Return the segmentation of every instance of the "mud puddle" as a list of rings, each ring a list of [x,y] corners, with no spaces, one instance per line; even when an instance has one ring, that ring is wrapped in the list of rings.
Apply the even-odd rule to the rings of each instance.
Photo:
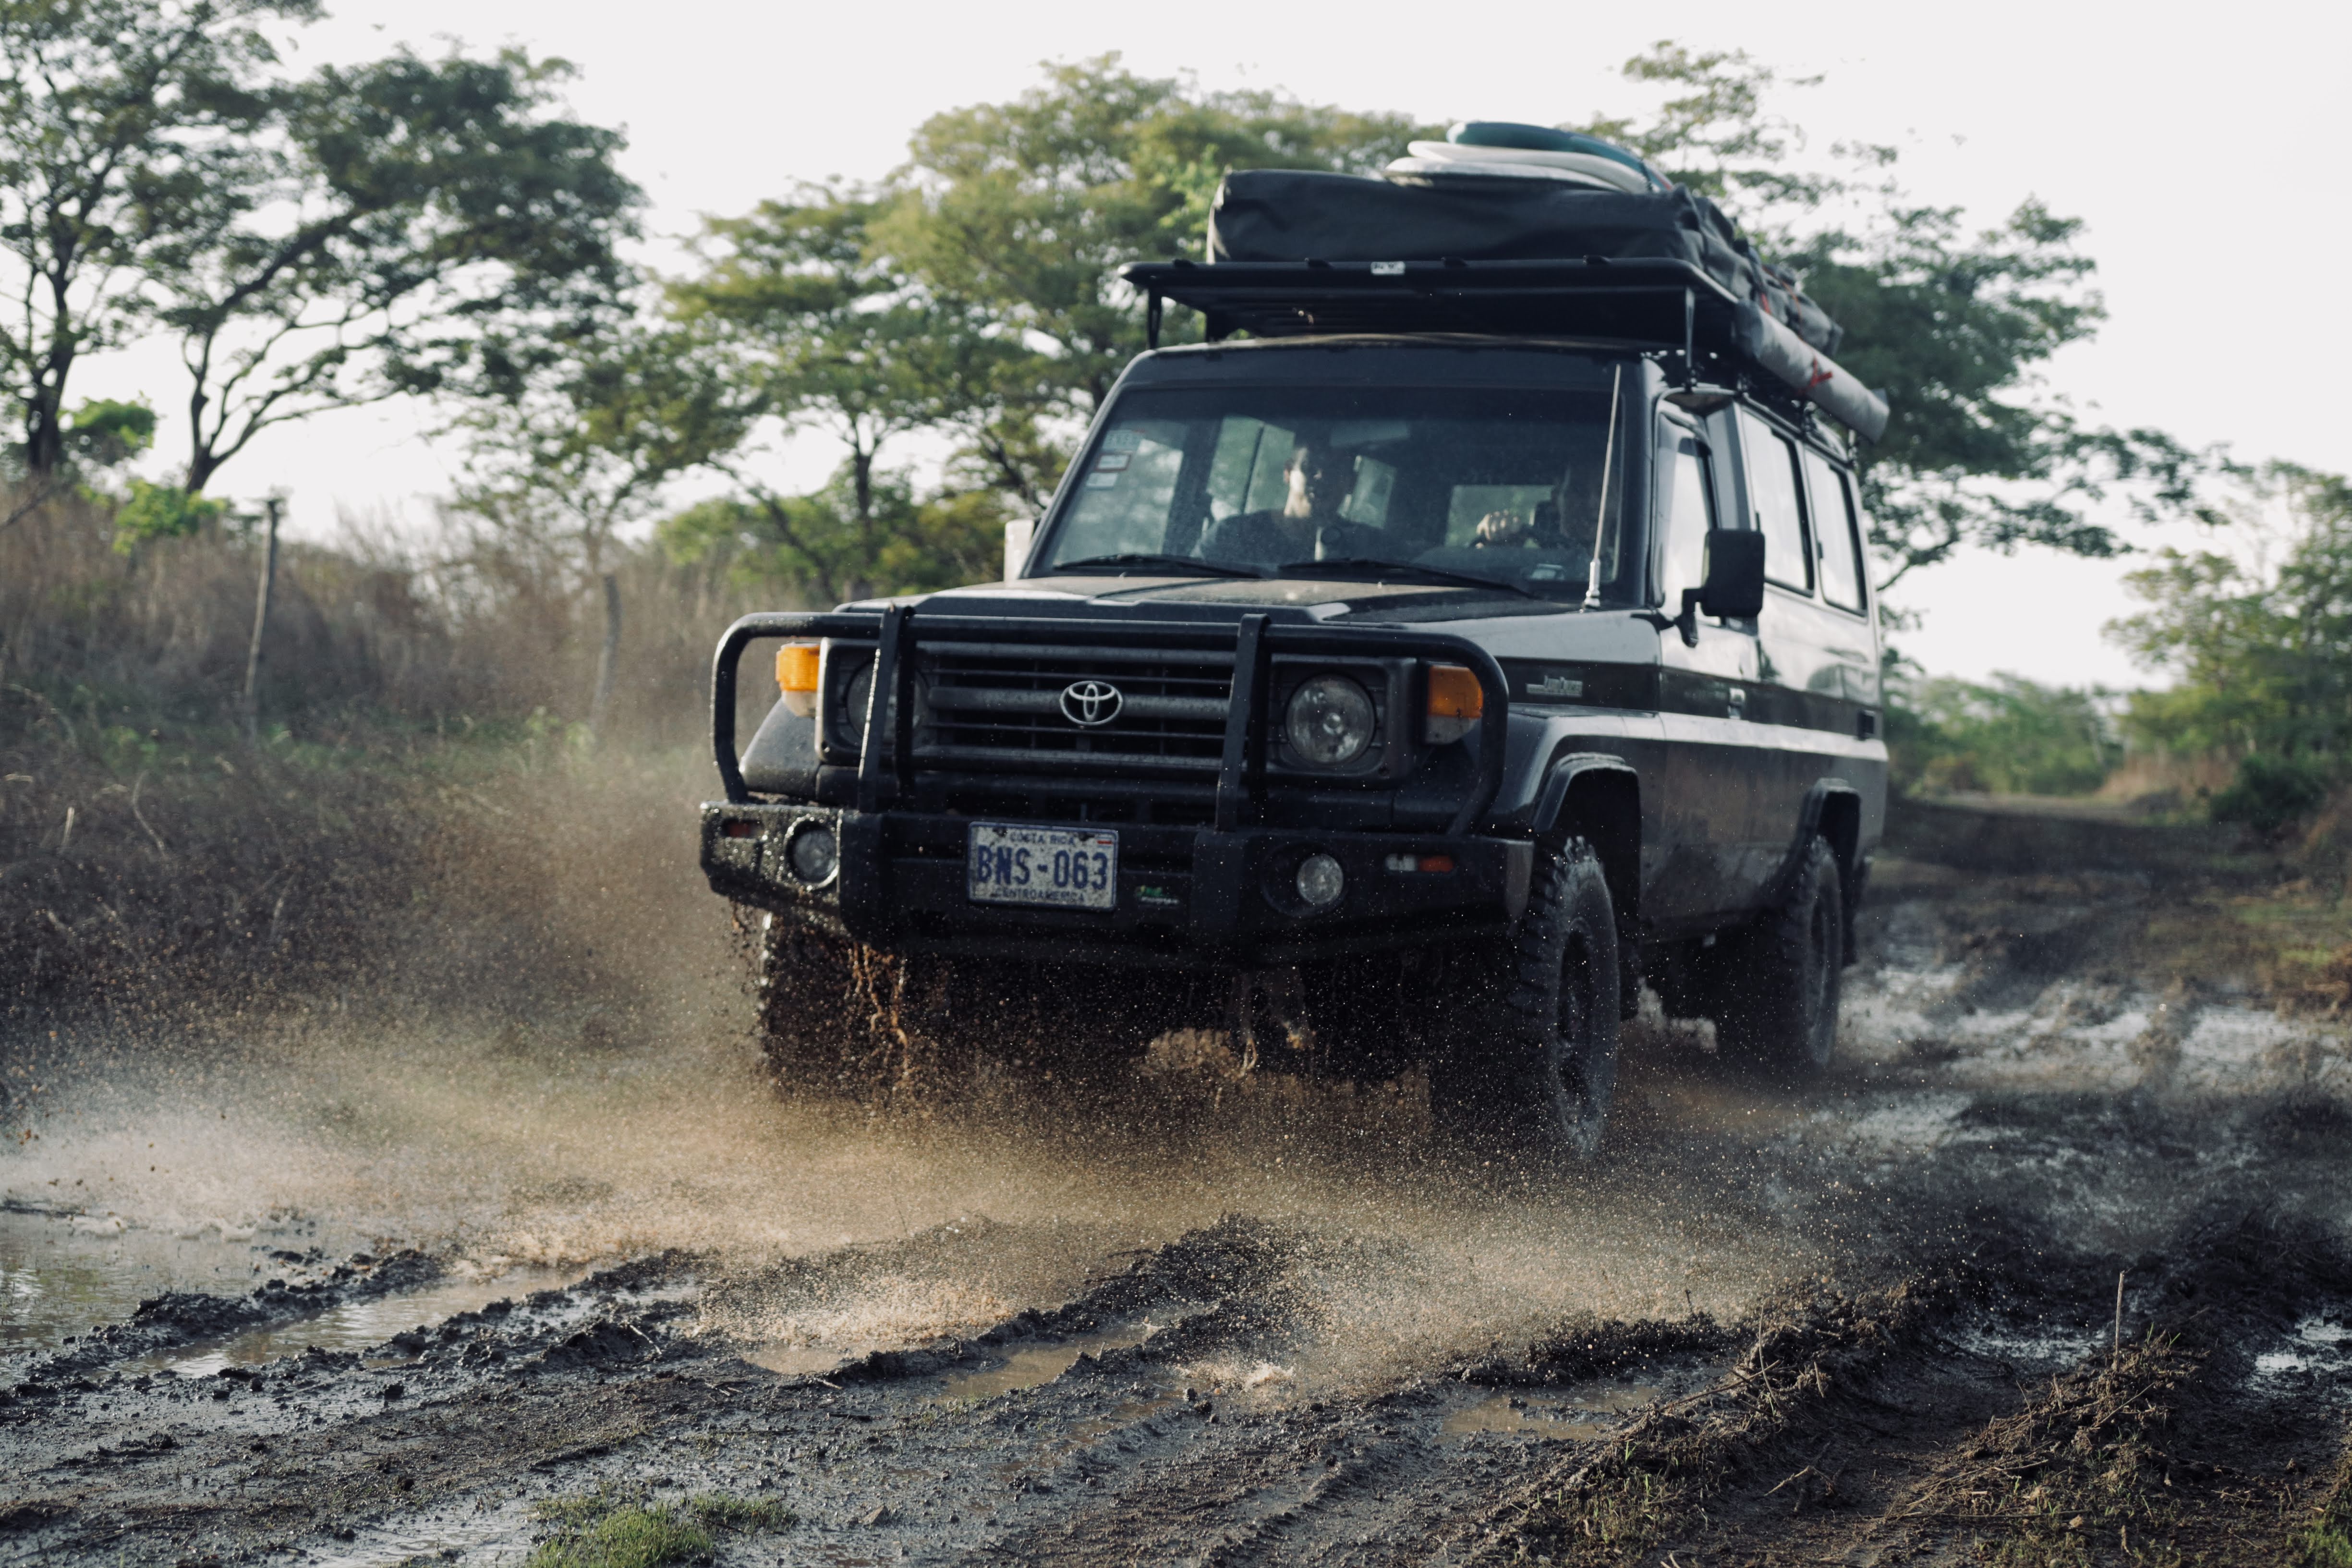
[[[223,1222],[155,1228],[121,1212],[54,1206],[20,1195],[0,1209],[0,1352],[50,1348],[97,1326],[127,1319],[141,1301],[173,1290],[240,1294],[268,1274],[282,1275],[324,1259],[317,1222],[299,1220],[258,1226]]]
[[[1154,1331],[1149,1323],[1139,1326],[1117,1328],[1050,1344],[1026,1345],[1006,1350],[999,1363],[977,1370],[949,1373],[941,1380],[937,1398],[941,1404],[978,1401],[1043,1385],[1068,1373],[1081,1359],[1144,1344]]]
[[[2352,1402],[2352,1317],[2339,1315],[2332,1317],[2310,1316],[2294,1324],[2282,1347],[2259,1353],[2254,1360],[2255,1376],[2308,1388],[2336,1403]]]
[[[1625,1416],[1657,1403],[1664,1392],[1660,1384],[1644,1383],[1600,1384],[1557,1394],[1509,1394],[1486,1396],[1445,1416],[1439,1428],[1444,1436],[1460,1437],[1481,1433],[1527,1433],[1551,1439],[1591,1441],[1622,1427]]]
[[[522,1299],[554,1296],[588,1276],[585,1267],[557,1269],[520,1269],[494,1277],[455,1278],[396,1295],[339,1303],[312,1317],[213,1342],[202,1342],[132,1360],[122,1369],[129,1373],[167,1372],[186,1379],[214,1376],[229,1367],[257,1367],[311,1350],[362,1355],[362,1363],[389,1364],[412,1359],[404,1351],[405,1343],[427,1340],[451,1319]],[[405,1334],[402,1346],[390,1343]]]

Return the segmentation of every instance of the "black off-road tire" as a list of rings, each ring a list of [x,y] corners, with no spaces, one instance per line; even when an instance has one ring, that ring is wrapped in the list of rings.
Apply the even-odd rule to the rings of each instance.
[[[1430,1068],[1433,1112],[1450,1130],[1480,1137],[1500,1137],[1533,1152],[1592,1157],[1599,1150],[1613,1093],[1620,1031],[1618,932],[1610,890],[1598,858],[1582,840],[1571,840],[1539,854],[1526,910],[1502,951],[1486,967],[1475,1003]]]
[[[1717,1018],[1720,1050],[1727,1060],[1793,1082],[1825,1070],[1834,1054],[1843,963],[1843,889],[1836,859],[1826,841],[1816,836],[1808,846],[1785,903],[1759,923],[1718,942]]]

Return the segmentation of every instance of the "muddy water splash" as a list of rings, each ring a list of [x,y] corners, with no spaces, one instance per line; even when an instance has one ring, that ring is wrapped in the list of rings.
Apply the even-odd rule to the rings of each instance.
[[[674,1003],[626,1016],[581,1005],[488,1021],[311,1015],[220,1047],[121,1054],[105,1040],[59,1042],[58,1058],[108,1062],[106,1072],[51,1085],[0,1173],[8,1196],[60,1209],[85,1275],[118,1281],[104,1300],[265,1272],[269,1250],[423,1247],[461,1270],[563,1269],[674,1248],[706,1260],[705,1329],[799,1369],[964,1333],[1066,1300],[1135,1256],[1231,1213],[1249,1214],[1297,1238],[1283,1285],[1307,1331],[1258,1387],[1364,1385],[1529,1338],[1571,1317],[1737,1320],[1769,1291],[1882,1255],[1942,1223],[1911,1178],[1939,1161],[2014,1183],[2049,1155],[2032,1108],[2052,1093],[2143,1091],[2196,1102],[2352,1085],[2341,1037],[2211,994],[2162,994],[2099,972],[2097,935],[2129,889],[2046,900],[1996,942],[1953,929],[1940,881],[1886,867],[1870,919],[1873,963],[1851,976],[1840,1071],[1817,1091],[1793,1098],[1725,1075],[1708,1058],[1711,1031],[1652,1016],[1632,1026],[1610,1158],[1580,1171],[1477,1164],[1435,1147],[1410,1086],[1353,1089],[1268,1075],[1238,1087],[1140,1079],[1110,1104],[1076,1104],[1033,1085],[982,1083],[953,1102],[880,1116],[778,1096],[755,1068],[740,1001]],[[2053,1168],[2046,1179],[2092,1226],[2120,1226],[2147,1202],[2126,1152],[2084,1183]],[[35,1341],[72,1331],[57,1312],[15,1310],[9,1331]],[[94,1289],[17,1261],[15,1277],[53,1298]],[[158,1270],[165,1241],[208,1236],[221,1251]],[[2140,1229],[2169,1224],[2179,1204],[2158,1203]],[[1202,1373],[1238,1384],[1256,1363]]]
[[[1153,1085],[1091,1122],[1002,1085],[975,1103],[883,1118],[778,1097],[739,1047],[687,1036],[600,1050],[516,1039],[511,1029],[380,1028],[360,1042],[331,1027],[293,1026],[205,1060],[59,1088],[1,1178],[13,1194],[63,1193],[123,1230],[122,1257],[163,1237],[196,1233],[322,1248],[420,1247],[464,1270],[559,1269],[677,1248],[710,1260],[709,1331],[798,1355],[804,1365],[962,1332],[1065,1300],[1129,1257],[1234,1212],[1253,1214],[1304,1237],[1289,1284],[1318,1327],[1287,1372],[1323,1384],[1483,1349],[1568,1314],[1736,1313],[1772,1281],[1823,1261],[1802,1205],[1754,1175],[1736,1142],[1700,1140],[1633,1104],[1628,1168],[1580,1172],[1465,1168],[1443,1157],[1393,1097],[1281,1080],[1192,1100]],[[1668,1085],[1633,1085],[1628,1101],[1671,1100]]]

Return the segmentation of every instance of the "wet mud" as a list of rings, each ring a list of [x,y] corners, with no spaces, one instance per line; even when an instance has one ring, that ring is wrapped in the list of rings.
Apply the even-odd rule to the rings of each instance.
[[[0,1561],[402,1563],[585,1561],[623,1537],[719,1563],[2325,1563],[2352,1511],[2344,1463],[2352,1405],[2352,1058],[2337,1022],[2275,1016],[2239,978],[2152,964],[2139,935],[2187,875],[2060,849],[1996,871],[1890,857],[1878,872],[1834,1071],[1796,1092],[1722,1069],[1706,1027],[1649,1016],[1630,1027],[1619,1114],[1599,1163],[1540,1168],[1439,1143],[1407,1084],[1367,1087],[1154,1068],[1108,1102],[1034,1082],[982,1082],[959,1102],[873,1111],[802,1101],[761,1081],[739,1015],[589,1040],[479,1022],[324,1016],[257,1037],[87,1068],[91,1042],[17,1042],[11,1146],[0,1159],[0,1280],[8,1308],[0,1399]]]

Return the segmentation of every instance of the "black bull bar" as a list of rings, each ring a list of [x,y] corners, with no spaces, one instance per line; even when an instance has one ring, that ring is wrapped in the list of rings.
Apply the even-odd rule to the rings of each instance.
[[[1500,790],[1505,772],[1508,689],[1500,663],[1484,648],[1457,636],[1370,627],[1337,627],[1276,620],[1265,612],[1242,615],[1237,623],[1098,618],[1013,618],[934,614],[904,604],[878,611],[759,613],[730,625],[718,646],[712,672],[712,750],[729,803],[751,804],[736,743],[737,669],[745,648],[758,639],[874,641],[877,660],[856,778],[856,810],[869,814],[911,798],[919,761],[913,743],[915,651],[920,638],[1005,641],[1013,645],[1114,644],[1136,647],[1233,651],[1234,681],[1215,791],[1214,828],[1226,833],[1243,826],[1265,791],[1269,661],[1274,654],[1340,657],[1415,657],[1465,666],[1477,679],[1484,695],[1474,782],[1446,832],[1453,837],[1469,833],[1484,819]],[[886,692],[894,731],[887,751],[879,741]]]

